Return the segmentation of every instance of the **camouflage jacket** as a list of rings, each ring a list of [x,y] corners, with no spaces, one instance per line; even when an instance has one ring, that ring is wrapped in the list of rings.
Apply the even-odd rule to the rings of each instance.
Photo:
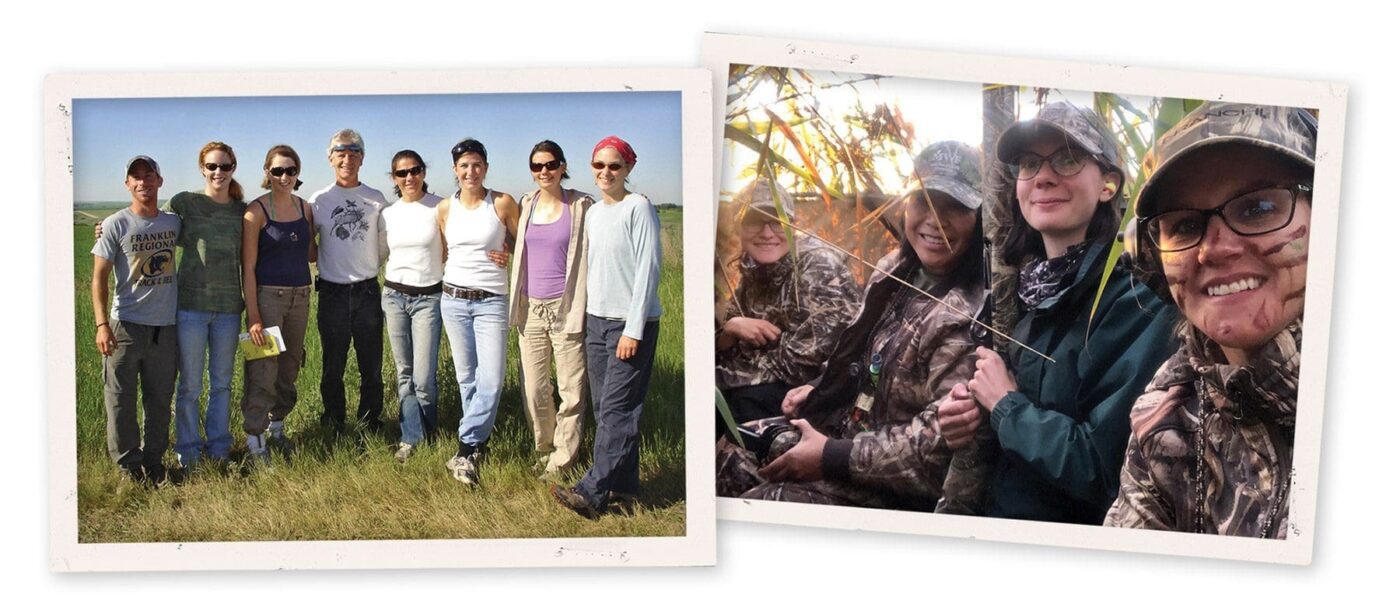
[[[1281,332],[1246,366],[1227,365],[1217,346],[1193,330],[1184,334],[1182,348],[1164,365],[1132,409],[1132,432],[1122,473],[1119,495],[1104,523],[1111,526],[1286,539],[1301,337],[1301,320]]]
[[[937,406],[956,383],[965,383],[975,371],[975,346],[970,332],[971,316],[980,308],[988,292],[980,283],[955,286],[934,284],[932,294],[943,298],[943,305],[878,272],[872,279],[860,314],[845,332],[800,415],[831,436],[822,456],[825,477],[892,492],[900,499],[893,504],[906,508],[932,510],[937,502],[939,512],[974,514],[980,510],[985,484],[995,457],[996,445],[986,425],[972,446],[954,453],[944,442],[936,427]],[[874,402],[859,426],[851,418],[861,387],[868,379],[868,367],[877,352],[881,357],[881,372],[873,387]],[[918,266],[917,259],[898,250],[880,260],[879,267],[909,282]]]
[[[760,265],[745,257],[740,262],[740,282],[720,322],[741,316],[766,320],[783,331],[776,344],[759,348],[740,343],[716,353],[717,384],[722,391],[752,385],[781,382],[796,387],[815,379],[840,333],[858,308],[859,291],[843,256],[820,241],[801,235],[797,240],[796,261],[792,253],[772,265]]]

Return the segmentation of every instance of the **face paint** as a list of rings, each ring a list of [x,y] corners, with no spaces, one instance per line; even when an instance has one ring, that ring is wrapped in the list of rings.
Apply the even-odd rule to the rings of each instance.
[[[1164,274],[1173,298],[1192,325],[1222,347],[1231,362],[1240,362],[1302,315],[1306,282],[1311,198],[1300,196],[1291,222],[1281,230],[1257,236],[1241,236],[1229,228],[1217,215],[1208,219],[1204,239],[1194,248],[1161,254]],[[1281,156],[1264,149],[1244,145],[1224,144],[1200,149],[1181,159],[1163,181],[1156,210],[1215,208],[1242,194],[1271,186],[1310,182],[1310,174]]]

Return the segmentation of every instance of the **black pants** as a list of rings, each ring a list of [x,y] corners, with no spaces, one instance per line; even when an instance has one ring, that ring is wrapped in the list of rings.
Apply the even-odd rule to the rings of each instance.
[[[317,326],[322,344],[322,375],[320,390],[324,405],[323,422],[337,426],[346,422],[347,410],[344,377],[350,346],[354,345],[360,377],[360,396],[356,414],[369,427],[378,429],[383,406],[382,355],[383,351],[383,316],[378,281],[372,279],[352,284],[338,284],[323,280],[317,280],[318,305],[317,310]]]
[[[722,391],[723,395],[736,424],[767,418],[782,416],[781,404],[791,386],[780,382],[745,386]],[[728,431],[727,426],[717,412],[716,417],[716,439],[725,436]]]
[[[645,326],[634,357],[625,361],[616,358],[617,345],[625,323],[586,315],[585,353],[596,426],[592,467],[574,488],[598,509],[606,505],[608,491],[636,495],[640,489],[639,454],[639,426],[656,350],[659,325],[658,321],[649,321]]]

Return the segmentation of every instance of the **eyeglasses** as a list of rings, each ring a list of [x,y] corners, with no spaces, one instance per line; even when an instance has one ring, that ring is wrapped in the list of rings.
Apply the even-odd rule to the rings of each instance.
[[[563,164],[562,161],[556,159],[543,163],[536,163],[532,162],[528,165],[531,172],[537,173],[543,170],[553,171],[558,169]]]
[[[204,169],[211,172],[219,171],[228,172],[232,172],[235,166],[233,163],[204,163]]]
[[[618,163],[605,163],[596,161],[591,163],[592,168],[600,171],[605,169],[614,172],[620,171],[625,165]]]
[[[1151,243],[1161,252],[1177,252],[1195,247],[1201,243],[1207,233],[1209,217],[1218,215],[1229,229],[1240,236],[1258,236],[1277,231],[1291,224],[1300,192],[1310,194],[1313,189],[1308,185],[1296,184],[1270,187],[1245,193],[1229,200],[1214,209],[1176,209],[1162,212],[1144,220],[1144,225]]]
[[[342,152],[362,153],[363,151],[362,146],[355,144],[338,144],[331,147],[331,152]]]
[[[760,213],[751,212],[744,217],[741,222],[740,227],[742,233],[747,236],[755,236],[761,234],[764,228],[768,227],[778,236],[784,235],[784,230],[781,223]]]
[[[415,176],[420,175],[424,172],[424,168],[421,164],[410,168],[394,170],[393,175],[399,178],[405,178],[411,175]]]
[[[268,173],[273,177],[281,177],[285,175],[293,177],[297,176],[299,172],[299,168],[295,166],[288,167],[272,167],[268,169]]]
[[[1079,173],[1089,161],[1082,155],[1068,148],[1062,148],[1048,156],[1043,156],[1033,152],[1023,152],[1017,160],[1017,179],[1022,180],[1029,180],[1034,178],[1040,171],[1043,164],[1048,160],[1054,173],[1062,177],[1070,177]]]

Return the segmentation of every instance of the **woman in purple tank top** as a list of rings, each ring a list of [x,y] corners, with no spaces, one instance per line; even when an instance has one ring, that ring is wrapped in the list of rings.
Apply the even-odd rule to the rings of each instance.
[[[303,345],[308,318],[311,283],[309,263],[316,260],[313,216],[302,199],[291,193],[300,187],[300,158],[290,146],[278,145],[270,149],[265,158],[263,188],[271,191],[250,203],[244,215],[242,251],[243,280],[249,336],[255,345],[276,343],[264,331],[277,326],[285,344],[285,351],[276,356],[247,361],[245,391],[242,408],[249,453],[255,464],[267,462],[269,446],[289,453],[293,447],[283,428],[284,419],[294,408],[296,400],[295,384],[304,353]]]
[[[532,426],[535,451],[542,454],[537,465],[543,480],[554,479],[560,471],[576,464],[581,444],[587,371],[583,344],[587,237],[581,234],[585,213],[594,201],[590,196],[561,185],[570,176],[561,146],[546,139],[533,146],[528,164],[539,189],[522,197],[522,216],[512,269],[509,325],[519,330],[523,398],[526,415]],[[551,361],[556,374],[560,402],[556,410],[550,373]]]

